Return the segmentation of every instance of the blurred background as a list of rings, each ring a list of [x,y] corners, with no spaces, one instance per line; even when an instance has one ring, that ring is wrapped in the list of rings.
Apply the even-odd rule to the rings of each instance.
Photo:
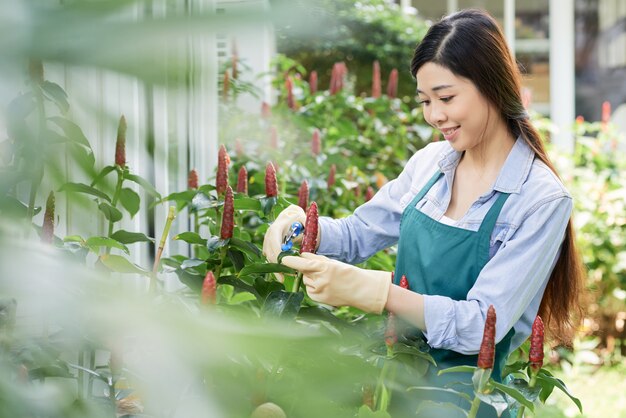
[[[499,21],[524,76],[524,98],[534,121],[544,136],[563,178],[576,200],[576,231],[588,270],[586,317],[573,346],[546,349],[548,367],[583,402],[583,413],[564,395],[557,393],[533,415],[546,417],[626,416],[626,0],[0,0],[0,341],[5,372],[0,378],[0,416],[77,416],[110,413],[88,402],[88,393],[110,398],[114,363],[110,341],[124,341],[128,367],[145,375],[132,377],[145,393],[130,399],[153,400],[145,415],[248,416],[250,410],[236,407],[242,386],[249,390],[284,364],[285,371],[309,371],[315,383],[327,382],[338,368],[363,380],[372,374],[370,362],[333,362],[326,357],[337,348],[327,334],[311,332],[306,326],[284,333],[284,323],[251,321],[230,311],[198,317],[198,281],[185,270],[184,260],[200,259],[194,239],[167,240],[164,257],[170,257],[168,266],[155,266],[162,292],[159,303],[161,326],[148,329],[146,342],[140,336],[144,327],[152,327],[149,311],[155,302],[139,296],[146,290],[171,202],[180,215],[172,222],[170,237],[193,231],[203,238],[218,234],[208,215],[195,225],[194,212],[209,208],[173,194],[189,189],[189,171],[196,170],[202,184],[215,184],[219,146],[224,144],[233,158],[232,176],[244,165],[250,174],[250,196],[263,194],[263,172],[269,160],[277,166],[281,195],[295,203],[301,181],[307,180],[322,215],[345,216],[366,199],[366,188],[376,189],[398,174],[410,154],[439,137],[424,123],[414,97],[415,84],[408,69],[413,50],[431,23],[456,10],[473,7],[489,11]],[[316,406],[314,400],[339,392],[338,405],[356,395],[345,378],[302,399],[300,410],[295,395],[282,399],[298,417]],[[123,114],[125,138],[125,164],[133,173],[116,199],[116,183],[104,177],[115,171],[116,138],[119,138]],[[241,239],[259,247],[269,217],[240,214]],[[53,245],[64,257],[40,243],[48,197],[52,190],[56,203]],[[313,385],[303,379],[274,381],[272,391],[308,391]],[[287,347],[312,358],[303,364],[285,354],[277,360],[276,347]],[[395,255],[392,250],[371,260],[371,267],[392,268]],[[127,264],[107,265],[101,287],[102,254],[121,256]],[[260,302],[240,300],[257,320],[262,321]],[[311,136],[321,132],[323,153],[309,152]],[[328,407],[327,416],[352,416],[355,413]],[[133,231],[143,236],[112,235],[114,222],[117,230]],[[181,360],[154,373],[164,358]],[[218,391],[210,376],[230,382]],[[27,386],[15,385],[26,366]],[[337,186],[328,181],[330,169],[337,173]],[[372,89],[382,75],[382,94]],[[363,344],[346,336],[346,346]]]

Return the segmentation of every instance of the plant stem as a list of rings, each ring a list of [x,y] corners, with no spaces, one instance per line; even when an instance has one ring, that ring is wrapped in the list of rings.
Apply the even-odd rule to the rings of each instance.
[[[198,213],[199,212],[195,211],[192,216],[193,220],[193,231],[197,234],[199,234],[199,226]],[[199,252],[197,246],[194,246],[194,257],[198,258]]]
[[[123,169],[119,168],[117,171],[118,177],[116,186],[111,204],[115,208],[119,199],[121,193],[122,185],[124,180],[124,176]],[[109,237],[112,235],[114,222],[109,218],[108,231],[107,237]],[[110,247],[107,247],[106,254],[110,253],[111,249]]]
[[[377,405],[377,411],[386,411],[388,406],[388,402],[381,402],[382,393],[384,388],[385,381],[390,370],[391,362],[390,360],[393,356],[393,348],[388,346],[387,347],[387,358],[386,358],[382,369],[378,379],[375,391],[375,405]]]
[[[298,293],[301,285],[303,274],[304,273],[299,272],[298,274],[297,272],[296,278],[293,285],[292,292],[296,293],[297,291]]]
[[[152,293],[156,291],[156,283],[158,267],[164,248],[166,240],[167,239],[172,222],[175,217],[175,210],[174,206],[169,206],[168,214],[159,245],[156,255],[151,276],[150,281],[149,291]]]
[[[475,397],[471,405],[471,408],[468,414],[468,418],[475,418],[477,415],[478,410],[481,402],[480,398],[476,397]]]
[[[534,387],[536,383],[536,373],[535,373],[531,371],[531,376],[529,384],[529,388],[534,388]],[[525,407],[524,405],[520,405],[520,407],[518,411],[517,418],[523,418],[524,416]]]
[[[224,262],[227,252],[227,247],[225,246],[220,248],[220,263],[217,267],[215,273],[215,277],[216,281],[219,281],[220,276]]]
[[[78,372],[78,391],[77,395],[78,399],[83,399],[84,397],[84,378],[85,374],[83,370],[79,369]],[[85,367],[84,360],[84,350],[82,347],[79,349],[78,362],[79,366],[84,367]]]
[[[37,158],[35,161],[36,167],[31,180],[31,185],[29,195],[29,204],[27,210],[27,219],[29,223],[32,223],[32,219],[34,215],[34,210],[37,191],[43,176],[43,158]],[[43,94],[40,86],[36,86],[33,90],[36,99],[38,112],[38,123],[39,127],[36,141],[34,149],[39,149],[40,145],[41,145],[46,126],[46,117]],[[30,228],[28,228],[25,235],[28,236],[30,232]]]

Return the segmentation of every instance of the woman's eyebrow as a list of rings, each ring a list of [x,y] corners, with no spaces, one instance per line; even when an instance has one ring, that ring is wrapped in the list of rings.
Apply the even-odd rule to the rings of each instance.
[[[434,92],[444,89],[453,87],[453,85],[440,85],[432,88],[433,93]],[[418,88],[416,91],[419,94],[425,94],[423,91]]]

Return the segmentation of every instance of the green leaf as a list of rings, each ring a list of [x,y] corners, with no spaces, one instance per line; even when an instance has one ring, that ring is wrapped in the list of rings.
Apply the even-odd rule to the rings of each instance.
[[[46,96],[54,102],[63,114],[69,110],[69,103],[67,99],[67,94],[58,84],[45,80],[41,86]]]
[[[198,233],[192,232],[184,232],[182,233],[177,235],[172,239],[177,240],[181,240],[190,244],[198,244],[205,245],[207,244],[207,240],[202,238]]]
[[[543,386],[549,386],[556,387],[568,396],[576,405],[582,414],[583,409],[580,400],[572,395],[567,388],[563,381],[559,379],[554,377],[551,373],[544,369],[541,369],[537,375],[536,379],[539,384]]]
[[[245,265],[245,258],[243,253],[242,252],[232,248],[227,249],[227,255],[230,260],[233,264],[234,267],[237,272],[241,270]]]
[[[505,393],[513,398],[518,402],[523,405],[527,408],[532,412],[534,412],[534,405],[532,401],[527,399],[524,394],[520,392],[520,391],[513,387],[502,384],[492,380],[491,379],[490,384],[494,387]]]
[[[28,205],[15,198],[11,196],[5,196],[0,199],[0,211],[4,216],[17,217],[26,217],[28,209]],[[36,206],[34,209],[34,215],[38,214],[42,208],[41,206]]]
[[[448,388],[435,387],[425,386],[414,386],[406,389],[408,391],[416,391],[437,392],[451,394],[458,396],[466,400],[471,403],[471,398],[467,393]]]
[[[252,264],[248,264],[239,272],[238,276],[243,276],[255,274],[262,274],[279,272],[282,273],[289,273],[293,274],[297,271],[286,266],[274,263],[256,263]]]
[[[132,181],[136,183],[142,187],[147,193],[158,199],[161,199],[161,196],[151,183],[141,177],[141,176],[133,174],[126,174],[125,179]]]
[[[71,141],[82,145],[92,151],[91,146],[88,140],[85,136],[80,127],[73,122],[65,118],[58,116],[54,116],[47,119],[60,127],[67,137]]]
[[[139,211],[140,203],[140,197],[136,192],[129,188],[122,188],[120,194],[120,202],[124,208],[128,211],[132,218]]]
[[[508,403],[506,397],[502,392],[498,391],[493,391],[488,393],[476,392],[476,396],[483,402],[487,404],[492,406],[496,411],[497,417],[501,416],[508,406]]]
[[[243,195],[236,195],[234,198],[234,210],[246,210],[261,211],[261,204],[259,200]]]
[[[358,413],[357,418],[391,418],[391,416],[388,412],[384,411],[373,411],[366,405],[362,405],[359,410]]]
[[[119,230],[112,233],[110,237],[121,243],[126,244],[130,244],[138,242],[154,242],[154,239],[149,237],[142,233],[125,231],[126,230]]]
[[[150,272],[140,267],[121,256],[115,255],[105,254],[100,257],[100,260],[105,266],[113,271],[120,273],[134,273],[149,276]]]
[[[436,362],[430,354],[421,350],[417,347],[413,345],[404,344],[404,343],[399,342],[394,345],[394,354],[398,355],[399,354],[405,354],[423,359],[436,366]]]
[[[283,290],[279,290],[270,293],[265,300],[262,310],[264,314],[277,317],[292,318],[296,316],[301,306],[301,304],[304,298],[304,293],[300,292],[287,292]]]
[[[472,378],[473,385],[475,393],[482,392],[486,389],[491,377],[492,369],[485,369],[477,367],[474,372]]]
[[[106,219],[112,222],[117,222],[121,220],[123,216],[121,212],[116,208],[110,204],[106,202],[101,202],[98,206],[99,210],[103,213]]]
[[[72,236],[67,236],[63,238],[63,241],[66,242],[76,242],[83,243],[84,241],[84,240],[81,236],[77,235],[70,235]]]
[[[260,203],[263,214],[267,217],[271,212],[273,208],[276,204],[277,202],[277,198],[275,197],[264,197],[260,199]]]
[[[85,243],[92,251],[97,252],[97,248],[101,247],[116,248],[121,250],[128,254],[129,254],[129,250],[125,245],[118,241],[112,238],[107,237],[95,236],[96,237],[91,237],[87,239]]]
[[[104,193],[92,187],[82,183],[76,183],[68,182],[61,186],[60,191],[89,194],[103,199],[111,203],[111,199]]]
[[[438,375],[440,375],[448,373],[455,373],[459,372],[468,373],[474,373],[477,367],[475,366],[456,366],[444,369],[443,369],[438,372]]]
[[[229,304],[234,305],[243,303],[248,301],[252,301],[256,300],[256,296],[249,292],[247,292],[243,291],[245,292],[241,292],[234,294],[234,296],[230,299]]]
[[[429,414],[424,416],[437,416],[443,417],[448,416],[456,416],[460,413],[466,417],[468,417],[469,411],[451,403],[447,403],[437,402],[430,400],[424,400],[420,402],[415,414],[425,415],[421,413],[426,410]],[[434,415],[432,413],[434,409],[438,414]],[[451,412],[448,414],[444,413],[447,410]]]
[[[110,166],[105,166],[100,172],[94,179],[91,184],[92,187],[99,183],[102,179],[108,175],[108,174],[116,169],[115,166],[108,165]]]
[[[232,237],[229,242],[229,245],[238,249],[247,254],[251,255],[253,259],[257,259],[261,257],[262,253],[260,249],[255,245],[251,242],[244,241],[240,239]]]

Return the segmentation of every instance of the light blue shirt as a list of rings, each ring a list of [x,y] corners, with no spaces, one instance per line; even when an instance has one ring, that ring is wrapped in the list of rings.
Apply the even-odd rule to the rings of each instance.
[[[511,349],[519,347],[528,337],[548,280],[558,256],[572,208],[571,196],[554,173],[537,158],[524,140],[518,139],[509,154],[492,189],[478,199],[454,226],[476,231],[500,192],[510,193],[492,233],[490,243],[490,259],[480,273],[466,300],[458,300],[436,295],[424,295],[425,336],[429,345],[435,348],[449,349],[464,354],[476,354],[480,347],[487,309],[493,303],[497,313],[496,340],[500,341],[512,327],[515,331]],[[321,238],[318,253],[352,264],[360,263],[379,251],[398,243],[401,213],[438,169],[444,174],[415,207],[435,220],[441,220],[449,204],[454,175],[462,154],[456,151],[445,141],[430,144],[413,155],[399,176],[382,187],[372,199],[355,210],[354,214],[342,219],[320,218]]]

